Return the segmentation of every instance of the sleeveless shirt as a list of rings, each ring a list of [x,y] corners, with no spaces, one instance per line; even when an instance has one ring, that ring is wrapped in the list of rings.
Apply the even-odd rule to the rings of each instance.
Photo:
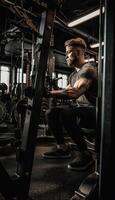
[[[97,68],[95,67],[90,63],[86,63],[78,70],[80,71],[74,70],[76,71],[72,72],[69,78],[69,84],[73,87],[76,81],[80,79],[81,78],[85,78],[89,80],[92,80],[90,87],[87,89],[85,93],[78,98],[77,97],[76,103],[77,101],[78,105],[91,105],[95,106],[96,104],[97,90],[98,86],[97,75]]]

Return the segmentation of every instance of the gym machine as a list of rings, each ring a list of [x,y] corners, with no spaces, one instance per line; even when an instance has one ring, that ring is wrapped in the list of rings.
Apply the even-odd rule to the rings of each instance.
[[[98,111],[97,116],[97,127],[96,144],[95,148],[97,156],[95,162],[95,172],[86,177],[80,185],[78,189],[76,189],[75,193],[71,200],[106,200],[114,198],[114,191],[113,176],[115,168],[114,149],[114,118],[113,113],[114,107],[114,94],[113,96],[115,84],[114,78],[115,80],[114,74],[115,76],[114,69],[114,62],[115,46],[114,48],[115,43],[114,34],[115,36],[115,31],[114,14],[115,16],[114,8],[112,0],[105,0],[100,2],[100,13],[102,13],[103,4],[105,9],[104,18],[104,28],[102,31],[102,20],[100,23],[100,47],[101,47],[102,42],[102,38],[104,38],[104,54],[102,53],[102,49],[100,48],[99,56],[99,76],[98,101],[97,107]],[[102,63],[102,55],[104,56],[103,66]],[[107,53],[109,48],[109,54]],[[102,17],[102,15],[99,16]]]
[[[27,200],[29,197],[29,191],[32,169],[36,142],[36,138],[37,134],[41,108],[41,104],[43,93],[45,74],[47,67],[47,63],[48,53],[50,45],[50,41],[53,28],[54,20],[56,13],[56,9],[59,8],[63,1],[59,0],[54,0],[56,1],[45,1],[46,6],[43,12],[42,12],[40,25],[39,30],[39,36],[36,43],[35,50],[35,67],[36,71],[34,81],[34,96],[32,99],[28,98],[28,104],[26,112],[25,120],[23,129],[22,134],[22,141],[20,146],[18,147],[17,152],[17,167],[16,174],[13,178],[9,176],[9,175],[3,166],[1,162],[0,165],[0,191],[3,196],[6,200]]]

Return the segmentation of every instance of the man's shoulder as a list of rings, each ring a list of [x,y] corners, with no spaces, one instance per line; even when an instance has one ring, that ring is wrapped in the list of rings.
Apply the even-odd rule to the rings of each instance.
[[[93,64],[89,63],[85,63],[82,67],[80,71],[79,70],[79,75],[83,77],[83,76],[87,78],[93,78],[97,79],[97,66],[96,68]]]
[[[82,67],[82,69],[96,69],[96,68],[95,64],[89,62],[85,63]]]
[[[97,72],[97,68],[94,64],[90,63],[85,63],[82,67],[80,71],[84,71],[88,72],[87,71],[91,72],[95,72],[93,73]]]

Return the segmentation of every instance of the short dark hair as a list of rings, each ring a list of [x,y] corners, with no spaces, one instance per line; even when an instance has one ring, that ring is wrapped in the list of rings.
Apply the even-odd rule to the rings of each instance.
[[[79,37],[77,38],[70,39],[65,42],[65,47],[68,46],[79,46],[85,49],[86,51],[87,46],[85,40]]]

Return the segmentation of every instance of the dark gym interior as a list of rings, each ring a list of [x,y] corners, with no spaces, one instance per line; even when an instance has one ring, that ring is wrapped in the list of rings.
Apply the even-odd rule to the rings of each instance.
[[[80,1],[74,0],[0,0],[0,200],[101,200],[109,200],[114,199],[114,185],[113,181],[114,167],[114,136],[113,138],[114,126],[113,114],[114,106],[114,89],[115,85],[114,74],[115,39],[114,8],[114,2],[111,0],[82,0]],[[67,84],[69,76],[73,70],[66,64],[64,41],[81,36],[87,44],[85,59],[96,66],[98,73],[98,92],[96,106],[96,130],[92,130],[84,129],[87,146],[93,157],[94,161],[93,165],[86,170],[71,170],[67,168],[68,163],[78,154],[75,145],[72,140],[64,130],[65,139],[69,145],[72,153],[72,158],[64,159],[44,159],[42,156],[43,153],[52,149],[57,142],[49,129],[46,118],[46,112],[52,105],[52,98],[48,98],[44,97],[44,88],[50,89],[55,88],[63,89]],[[62,99],[56,99],[54,103],[57,105],[65,105],[67,102]],[[84,19],[77,24],[71,25],[74,20],[79,20]],[[95,15],[87,19],[88,14]]]

